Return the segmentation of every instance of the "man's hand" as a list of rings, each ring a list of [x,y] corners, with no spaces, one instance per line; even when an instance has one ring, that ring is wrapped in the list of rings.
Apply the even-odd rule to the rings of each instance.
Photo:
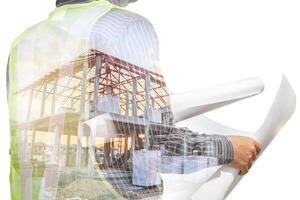
[[[233,146],[233,161],[229,164],[232,166],[236,168],[240,169],[240,175],[244,175],[248,172],[251,167],[253,162],[261,151],[262,147],[259,143],[252,139],[247,137],[237,136],[229,136],[228,138],[231,142]]]

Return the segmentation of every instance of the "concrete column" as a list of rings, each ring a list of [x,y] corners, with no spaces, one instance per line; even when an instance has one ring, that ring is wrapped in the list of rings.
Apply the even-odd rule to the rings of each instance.
[[[89,136],[86,136],[86,144],[85,159],[85,164],[88,168],[89,156]]]
[[[133,117],[137,117],[137,96],[136,98],[137,92],[137,82],[136,78],[133,78],[132,93],[132,115]]]
[[[86,105],[85,101],[86,101],[87,88],[87,84],[88,66],[88,62],[84,63],[83,70],[81,92],[80,112],[80,118],[78,126],[77,144],[76,153],[76,167],[78,171],[81,167],[82,146],[83,133],[84,131],[83,127],[83,123],[86,119]]]
[[[56,95],[57,87],[58,79],[56,79],[53,87],[53,93],[51,105],[51,114],[54,115],[55,114],[56,104]]]
[[[78,171],[81,167],[82,145],[83,131],[84,133],[83,127],[83,123],[81,122],[79,122],[78,127],[77,143],[76,152],[76,168]]]
[[[99,87],[101,72],[101,58],[102,57],[98,56],[96,58],[95,74],[94,89],[93,109],[95,111],[99,110],[97,109],[98,101],[99,91]]]
[[[88,174],[90,178],[92,177],[94,172],[95,156],[95,150],[96,134],[96,130],[92,129],[95,127],[92,127],[90,131],[90,138],[88,148],[89,146],[88,152],[89,150],[89,154],[88,158],[89,156],[88,166],[89,170]]]
[[[152,108],[155,108],[155,99],[153,98],[151,98],[151,104]]]
[[[125,134],[125,139],[124,144],[125,142],[124,147],[124,162],[126,165],[127,166],[128,151],[128,136],[129,135]]]
[[[61,142],[62,126],[60,125],[55,125],[54,138],[54,148],[53,161],[54,163],[58,163],[59,165],[60,157],[60,150]]]
[[[150,100],[150,76],[149,72],[146,72],[145,83],[145,116],[147,120],[149,117]]]
[[[111,159],[112,161],[115,157],[115,151],[114,153],[115,145],[114,138],[112,138],[111,141],[111,148],[112,146],[111,151]]]
[[[31,147],[30,160],[33,160],[33,158],[35,151],[34,153],[35,146],[36,132],[34,129],[32,132],[32,136]]]
[[[133,156],[133,151],[135,151],[136,143],[136,132],[135,131],[131,133],[131,153]]]
[[[104,138],[104,165],[105,167],[109,167],[110,165],[110,139],[108,138]]]
[[[26,119],[28,123],[30,121],[31,113],[32,104],[33,98],[33,88],[30,92],[29,100],[28,105],[27,116]]]
[[[45,83],[43,89],[43,95],[41,104],[41,108],[40,117],[44,117],[45,109],[46,100],[47,94],[47,83]]]
[[[126,103],[125,108],[125,114],[128,118],[129,114],[129,96],[128,92],[126,92],[126,96],[125,105]]]
[[[150,140],[149,136],[150,128],[150,115],[149,111],[150,107],[150,76],[149,72],[146,72],[145,83],[145,109],[144,113],[146,122],[145,131],[145,136],[144,149],[149,149],[150,145]]]
[[[107,86],[106,91],[107,89],[107,95],[110,95],[108,96],[112,95],[112,87],[111,86]]]
[[[69,132],[67,132],[68,136],[67,134],[67,144],[66,155],[66,159],[65,163],[66,161],[66,166],[70,166],[70,161],[69,157],[70,149],[71,135],[71,133]]]

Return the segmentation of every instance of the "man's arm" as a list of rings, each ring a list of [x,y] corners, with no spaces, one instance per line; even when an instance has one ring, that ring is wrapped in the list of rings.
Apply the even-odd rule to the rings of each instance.
[[[228,139],[227,137],[220,135],[208,135],[205,134],[197,136],[199,137],[197,142],[193,145],[193,149],[195,150],[199,150],[200,156],[216,157],[218,160],[218,164],[222,165],[231,163],[233,160],[233,148],[232,144]]]
[[[173,133],[167,137],[166,148],[165,154],[170,155],[176,155],[180,156],[187,155],[195,155],[209,157],[213,157],[218,159],[218,164],[222,165],[231,163],[233,160],[233,148],[232,144],[227,137],[220,135],[211,135],[194,133],[188,130],[181,132],[177,133]]]
[[[201,138],[202,142],[198,142],[195,147],[201,150],[200,153],[205,156],[210,156],[218,158],[218,164],[222,165],[229,164],[234,167],[240,169],[240,175],[245,175],[249,171],[252,166],[253,161],[255,160],[257,156],[260,152],[262,148],[260,144],[254,140],[250,138],[241,136],[233,136],[211,135],[207,135],[203,134],[198,137]]]
[[[239,136],[234,136],[212,135],[193,133],[188,130],[184,132],[172,134],[167,138],[165,154],[170,155],[188,155],[192,154],[201,156],[217,158],[219,165],[229,164],[239,169],[240,171],[240,175],[246,174],[252,166],[252,162],[256,159],[257,154],[261,151],[261,145],[251,138]]]

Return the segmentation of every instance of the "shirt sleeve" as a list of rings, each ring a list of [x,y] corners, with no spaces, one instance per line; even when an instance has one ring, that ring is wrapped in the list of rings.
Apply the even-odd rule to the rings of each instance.
[[[233,149],[232,144],[229,139],[225,136],[221,135],[213,135],[201,134],[193,132],[186,130],[185,132],[177,133],[173,133],[168,136],[165,149],[165,154],[169,155],[182,156],[195,155],[207,157],[212,157],[217,158],[218,164],[222,165],[231,163],[233,159]]]
[[[143,68],[159,73],[161,73],[159,62],[159,44],[157,36],[154,28],[151,23],[145,20],[138,19],[128,24],[126,33],[124,35],[122,42],[125,46],[119,51],[125,51],[124,53],[129,57],[129,61]]]
[[[218,160],[218,164],[222,165],[231,163],[233,159],[233,149],[231,141],[225,136],[221,135],[208,135],[204,134],[197,136],[199,140],[191,145],[194,150],[198,150],[200,155],[205,156],[212,157],[216,157]]]

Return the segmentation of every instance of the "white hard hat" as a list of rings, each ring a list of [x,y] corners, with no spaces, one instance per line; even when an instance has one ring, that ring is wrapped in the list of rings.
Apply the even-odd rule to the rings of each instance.
[[[116,5],[123,7],[125,7],[129,4],[138,1],[136,0],[109,0],[110,2]]]

